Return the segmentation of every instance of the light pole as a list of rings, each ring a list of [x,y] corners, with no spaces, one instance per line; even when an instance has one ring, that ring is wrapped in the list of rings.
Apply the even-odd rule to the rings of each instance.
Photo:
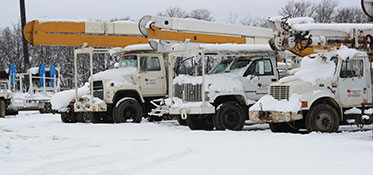
[[[24,62],[24,72],[27,72],[27,68],[28,70],[31,66],[30,65],[29,59],[29,55],[28,44],[24,36],[23,30],[26,24],[26,17],[25,4],[25,0],[20,0],[20,10],[21,20],[22,34],[23,44]]]

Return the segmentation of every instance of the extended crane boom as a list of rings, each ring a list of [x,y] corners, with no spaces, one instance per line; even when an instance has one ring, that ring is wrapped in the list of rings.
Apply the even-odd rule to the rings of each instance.
[[[49,22],[42,22],[35,20],[28,23],[25,27],[23,32],[25,37],[28,42],[34,45],[74,46],[80,47],[84,45],[88,47],[90,46],[97,47],[123,47],[135,44],[144,44],[149,42],[138,30],[137,23],[129,22],[59,22],[55,21]]]
[[[218,43],[220,44],[225,43],[248,44],[266,44],[272,36],[272,32],[270,29],[264,28],[247,26],[231,24],[227,24],[205,21],[193,19],[188,19],[167,17],[151,16],[145,16],[140,19],[139,24],[139,29],[142,34],[148,38],[153,39],[177,41],[183,42],[185,41],[201,43],[211,43],[215,44]]]

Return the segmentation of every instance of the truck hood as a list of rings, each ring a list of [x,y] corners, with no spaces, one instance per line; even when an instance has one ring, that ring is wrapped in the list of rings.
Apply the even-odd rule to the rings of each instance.
[[[129,67],[126,68],[124,68],[112,69],[97,73],[93,75],[93,81],[100,80],[105,80],[108,84],[113,83],[117,86],[128,85],[132,85],[132,83],[126,80],[128,80],[126,77],[137,74],[137,68]]]

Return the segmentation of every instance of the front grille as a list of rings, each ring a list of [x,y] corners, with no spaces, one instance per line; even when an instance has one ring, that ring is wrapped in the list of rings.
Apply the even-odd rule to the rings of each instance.
[[[194,85],[190,83],[189,83],[181,85],[177,84],[174,87],[174,96],[179,98],[186,102],[197,102],[202,101],[202,85],[200,84]]]
[[[280,100],[289,100],[289,86],[270,86],[270,95],[274,97],[275,99]]]
[[[104,95],[103,82],[101,81],[94,81],[93,84],[93,96],[98,98],[102,100],[104,100]]]

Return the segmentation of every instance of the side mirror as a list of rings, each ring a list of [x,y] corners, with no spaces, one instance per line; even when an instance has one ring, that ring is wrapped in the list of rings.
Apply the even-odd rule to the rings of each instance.
[[[259,74],[262,75],[264,74],[264,61],[260,61],[258,62],[259,66]]]
[[[119,68],[119,63],[115,63],[114,66],[114,68],[117,68],[115,69]]]

